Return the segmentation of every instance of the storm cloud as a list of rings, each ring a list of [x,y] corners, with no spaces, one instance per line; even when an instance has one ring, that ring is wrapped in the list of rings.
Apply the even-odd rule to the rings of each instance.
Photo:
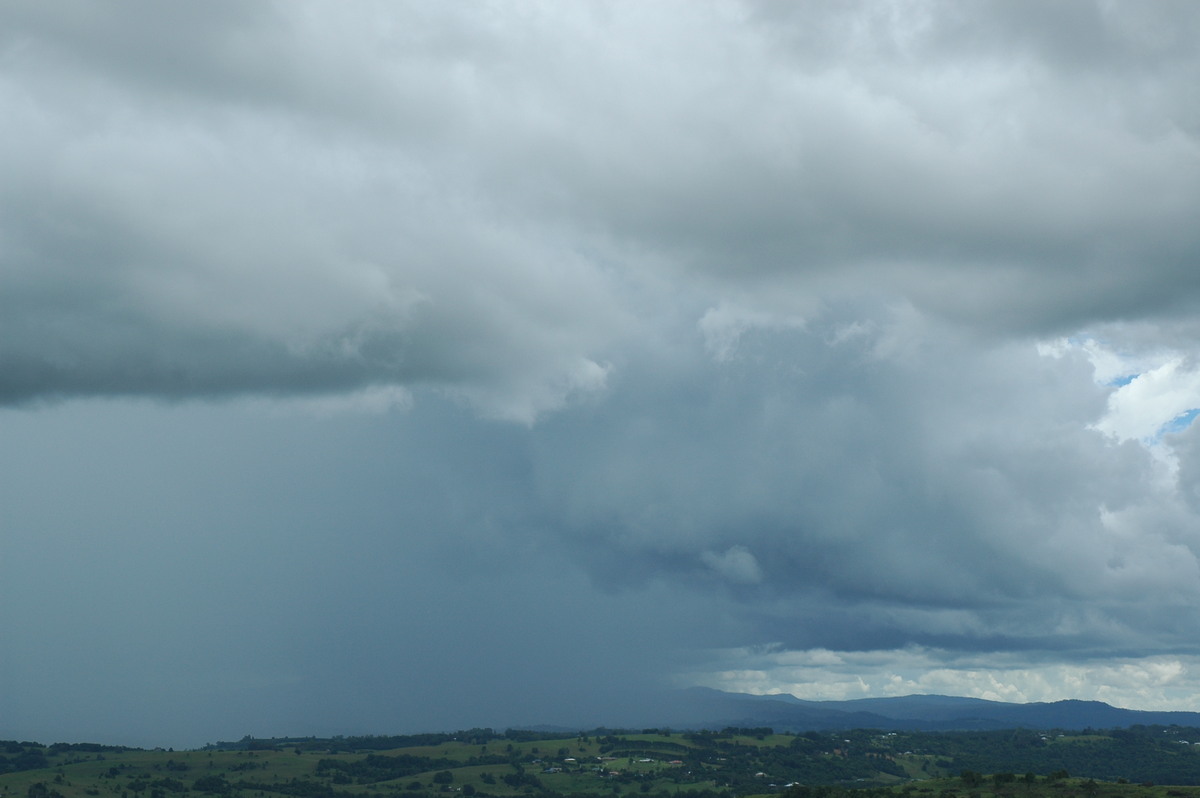
[[[1200,405],[1200,269],[1199,11],[1191,3],[594,3],[455,6],[431,3],[6,3],[0,24],[0,445],[4,449],[0,735],[187,745],[225,736],[386,732],[485,725],[628,723],[650,690],[684,683],[824,698],[940,691],[1016,700],[1099,698],[1130,707],[1200,709],[1200,441],[1191,421]]]

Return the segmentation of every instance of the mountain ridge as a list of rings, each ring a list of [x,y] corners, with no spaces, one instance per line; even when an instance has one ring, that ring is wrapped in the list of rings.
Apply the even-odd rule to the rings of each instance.
[[[1125,728],[1136,725],[1200,726],[1200,712],[1137,710],[1116,707],[1100,701],[1069,699],[1051,702],[1015,703],[968,697],[916,694],[905,696],[816,701],[801,699],[786,693],[760,695],[722,691],[711,688],[693,687],[676,691],[663,708],[663,717],[674,728],[770,727],[780,731],[814,731],[865,728],[899,731],[935,731],[1034,728],[1077,730],[1088,728]]]

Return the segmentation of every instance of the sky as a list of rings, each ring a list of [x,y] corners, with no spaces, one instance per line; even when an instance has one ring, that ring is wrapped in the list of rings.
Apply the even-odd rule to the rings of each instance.
[[[1200,281],[1200,6],[1188,0],[907,2],[319,2],[8,0],[0,19],[0,738],[181,747],[252,736],[379,734],[527,725],[650,724],[655,691],[692,685],[823,700],[933,692],[1021,702],[1093,698],[1129,708],[1200,710]]]

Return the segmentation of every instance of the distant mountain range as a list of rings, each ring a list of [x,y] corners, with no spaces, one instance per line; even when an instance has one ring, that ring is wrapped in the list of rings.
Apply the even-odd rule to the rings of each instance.
[[[964,697],[925,695],[833,701],[805,701],[788,694],[750,695],[698,687],[675,691],[657,711],[672,728],[687,728],[766,727],[788,732],[864,728],[901,731],[978,730],[1013,728],[1061,729],[1066,730],[1123,728],[1140,724],[1200,727],[1200,713],[1180,711],[1142,711],[1118,708],[1102,702],[1073,700],[1019,704]]]

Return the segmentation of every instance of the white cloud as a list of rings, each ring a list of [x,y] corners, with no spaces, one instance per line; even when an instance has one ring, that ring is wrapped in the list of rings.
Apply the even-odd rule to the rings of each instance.
[[[1166,426],[1189,411],[1200,407],[1200,371],[1192,366],[1180,356],[1175,356],[1166,362],[1140,373],[1127,383],[1115,389],[1110,397],[1108,414],[1096,424],[1096,428],[1119,439],[1156,442]]]
[[[763,578],[762,571],[756,558],[745,546],[735,545],[719,554],[711,551],[706,551],[701,554],[701,560],[720,577],[734,583],[741,584],[755,584],[761,582]]]
[[[401,386],[383,385],[368,387],[352,393],[338,393],[314,396],[287,396],[275,399],[254,398],[241,401],[248,406],[261,409],[272,414],[294,414],[326,417],[349,413],[356,413],[377,415],[390,412],[411,410],[414,401],[411,391]]]
[[[1038,352],[1046,357],[1061,358],[1075,352],[1082,353],[1092,365],[1095,382],[1110,389],[1106,412],[1092,424],[1093,428],[1119,441],[1136,441],[1154,450],[1158,456],[1174,462],[1170,450],[1161,446],[1164,433],[1177,432],[1186,427],[1200,404],[1200,371],[1186,354],[1157,342],[1149,350],[1134,339],[1132,347],[1123,350],[1119,340],[1101,340],[1088,334],[1074,338],[1039,342]],[[1108,334],[1120,336],[1120,329],[1110,329]]]
[[[763,694],[785,692],[808,700],[841,700],[851,698],[931,694],[954,695],[1021,703],[1069,698],[1104,701],[1118,707],[1163,710],[1200,710],[1200,656],[1158,655],[1139,657],[1116,657],[1095,662],[1057,661],[1051,656],[1039,663],[1026,663],[1021,655],[1001,652],[973,655],[926,648],[908,648],[895,650],[837,652],[836,662],[825,652],[798,652],[779,649],[765,653],[743,650],[725,652],[720,660],[737,661],[748,667],[737,670],[717,670],[706,674],[693,672],[686,677],[689,682],[736,692]]]
[[[519,379],[531,375],[506,375],[494,381],[481,381],[468,387],[444,389],[445,393],[462,399],[473,406],[483,417],[532,425],[545,413],[562,409],[570,401],[583,395],[599,393],[605,388],[612,368],[611,364],[601,364],[586,358],[576,358],[574,362],[558,364],[551,362],[545,364],[547,373],[535,375],[534,379]]]
[[[737,357],[739,344],[744,335],[753,330],[776,331],[792,329],[799,330],[805,328],[803,319],[794,315],[782,315],[763,310],[748,309],[727,303],[707,309],[698,324],[703,337],[706,350],[717,362],[726,362]]]

